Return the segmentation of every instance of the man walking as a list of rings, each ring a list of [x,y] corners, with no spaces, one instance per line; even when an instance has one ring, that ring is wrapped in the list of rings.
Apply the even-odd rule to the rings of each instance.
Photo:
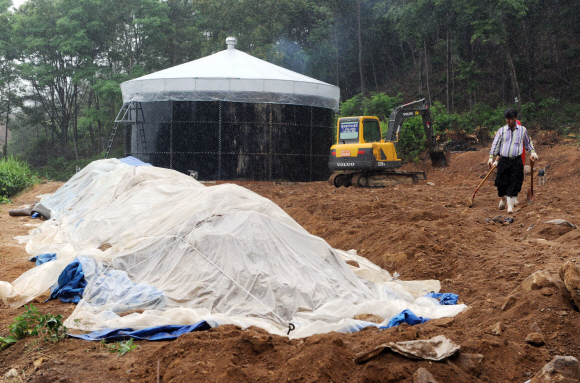
[[[500,199],[499,208],[504,209],[507,201],[507,213],[512,214],[516,202],[516,198],[521,189],[524,177],[524,170],[521,158],[522,151],[524,147],[530,152],[531,161],[536,161],[538,158],[526,128],[516,122],[517,114],[517,110],[513,108],[508,108],[505,112],[504,116],[507,124],[498,130],[496,134],[490,151],[488,163],[490,169],[494,164],[497,168],[497,174],[495,182]]]

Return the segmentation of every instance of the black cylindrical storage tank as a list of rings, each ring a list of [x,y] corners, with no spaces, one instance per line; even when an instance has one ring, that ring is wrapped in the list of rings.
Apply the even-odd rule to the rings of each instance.
[[[239,180],[306,181],[326,180],[330,174],[327,163],[332,137],[334,114],[339,105],[339,88],[258,59],[235,49],[235,39],[228,38],[228,49],[213,55],[126,82],[121,85],[125,104],[129,105],[132,123],[126,126],[126,153],[152,165],[174,169],[184,173],[197,172],[199,180]]]

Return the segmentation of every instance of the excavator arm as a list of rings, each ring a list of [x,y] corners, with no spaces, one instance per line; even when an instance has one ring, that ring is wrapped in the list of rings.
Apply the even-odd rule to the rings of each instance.
[[[436,142],[433,130],[433,121],[432,114],[425,99],[421,99],[395,108],[389,117],[388,125],[388,129],[386,134],[385,141],[390,141],[396,146],[401,128],[405,119],[418,116],[422,117],[423,124],[425,132],[428,150],[434,167],[448,167],[447,154],[443,149],[439,148]]]
[[[390,141],[395,143],[398,141],[398,137],[403,121],[408,118],[415,117],[420,115],[422,117],[426,135],[428,148],[433,147],[433,134],[431,113],[425,99],[421,99],[398,107],[394,109],[389,118],[388,125],[388,129],[386,134],[385,141]]]

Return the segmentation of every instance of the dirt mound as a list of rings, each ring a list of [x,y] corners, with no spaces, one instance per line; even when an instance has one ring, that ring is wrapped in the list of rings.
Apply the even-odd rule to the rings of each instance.
[[[560,225],[556,225],[543,223],[533,227],[529,235],[534,235],[541,239],[552,240],[558,239],[558,238],[567,234],[572,231],[576,231],[578,229],[574,229],[568,226]]]
[[[580,228],[545,223],[558,218],[580,226],[580,195],[575,188],[580,170],[580,148],[573,146],[559,145],[548,137],[534,137],[540,159],[534,168],[536,200],[528,206],[525,196],[531,178],[526,177],[512,223],[493,222],[492,218],[507,212],[498,210],[498,198],[492,180],[488,180],[477,193],[472,209],[467,207],[468,199],[487,172],[488,149],[452,154],[450,168],[435,170],[425,163],[405,166],[406,170],[426,170],[428,182],[381,189],[333,188],[325,182],[295,184],[239,183],[276,203],[313,234],[320,236],[334,247],[346,250],[352,249],[390,271],[401,273],[401,279],[440,279],[443,292],[455,292],[471,309],[449,320],[434,320],[412,327],[405,325],[383,331],[368,329],[352,334],[331,333],[298,340],[272,336],[257,328],[242,330],[233,326],[224,326],[207,331],[185,335],[173,342],[135,342],[142,347],[118,359],[101,344],[69,339],[54,345],[30,338],[0,352],[0,375],[13,368],[26,372],[29,381],[98,382],[156,381],[158,362],[161,382],[217,381],[388,382],[411,382],[416,369],[425,368],[440,382],[526,382],[556,355],[578,356],[580,341],[577,336],[580,314],[568,295],[554,284],[513,293],[532,274],[542,271],[557,279],[560,266],[568,260],[580,266]],[[353,362],[356,355],[387,342],[430,338],[443,334],[461,346],[461,354],[482,354],[485,358],[481,371],[465,368],[464,359],[455,356],[446,364],[413,360],[385,351],[360,366]],[[8,208],[3,205],[0,219],[0,280],[12,280],[32,266],[23,247],[10,238],[26,233],[36,221],[26,217],[14,218],[7,215]],[[55,301],[35,303],[41,311],[68,316],[75,306]],[[7,326],[23,309],[10,309],[0,303],[0,336],[8,335]],[[13,206],[33,202],[34,196],[41,194],[38,187],[18,197]],[[545,344],[534,345],[525,341],[530,333],[539,333]],[[536,176],[539,168],[546,169],[546,184],[540,186]],[[37,371],[31,363],[41,357],[47,359]]]

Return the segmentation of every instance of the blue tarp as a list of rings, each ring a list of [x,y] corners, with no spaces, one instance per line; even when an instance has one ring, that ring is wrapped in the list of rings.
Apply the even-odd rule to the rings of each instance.
[[[115,270],[111,270],[98,273],[92,285],[91,290],[86,297],[90,301],[92,306],[103,306],[114,302],[118,306],[124,305],[126,310],[145,309],[161,309],[167,305],[166,298],[162,291],[153,286],[145,284],[136,284],[132,282],[125,271]]]
[[[118,160],[124,163],[129,165],[136,166],[152,166],[151,164],[143,162],[135,157],[129,156]]]
[[[43,254],[30,258],[29,260],[33,262],[36,262],[36,266],[39,266],[44,263],[55,260],[57,257],[56,258],[56,253],[43,253]]]
[[[51,295],[49,299],[54,299],[58,298],[64,302],[69,302],[78,303],[82,298],[87,282],[84,276],[84,272],[81,264],[78,258],[75,258],[63,271],[60,275],[56,286],[51,291]]]
[[[58,298],[64,302],[79,303],[84,294],[89,281],[96,277],[91,293],[90,298],[95,305],[103,305],[113,300],[120,304],[124,304],[134,309],[142,309],[161,308],[166,305],[166,299],[163,293],[155,287],[145,284],[134,284],[128,277],[126,272],[115,270],[102,273],[93,259],[82,256],[73,260],[61,273],[56,284],[51,287],[51,295],[48,300]],[[57,258],[54,254],[45,254],[31,259],[42,263]]]
[[[195,331],[203,331],[208,330],[212,327],[205,321],[201,321],[192,325],[178,326],[179,325],[162,326],[152,327],[140,330],[134,330],[129,328],[119,329],[106,329],[89,333],[90,334],[68,334],[69,336],[89,341],[100,340],[104,339],[110,341],[126,340],[131,338],[140,340],[161,341],[173,340],[183,334]]]
[[[449,293],[430,293],[425,296],[437,299],[441,305],[456,305],[458,301],[458,296],[457,294]]]
[[[426,322],[430,319],[417,316],[411,311],[407,309],[403,311],[399,314],[393,317],[386,326],[380,328],[390,328],[398,325],[402,323],[406,323],[410,325],[414,325],[421,324]],[[453,305],[457,304],[458,300],[458,295],[451,293],[430,293],[424,296],[428,297],[433,298],[438,300],[441,305]]]
[[[417,316],[410,310],[406,309],[399,314],[393,317],[389,322],[386,327],[384,326],[380,328],[390,328],[398,325],[402,323],[406,323],[410,325],[414,325],[421,324],[426,322],[430,319]]]
[[[64,302],[69,302],[78,303],[81,299],[85,288],[87,284],[81,264],[77,257],[61,273],[56,284],[51,289],[51,294],[48,300],[58,298]],[[36,266],[39,266],[47,262],[53,261],[57,258],[55,253],[43,253],[43,254],[30,258],[30,261],[36,262]]]

